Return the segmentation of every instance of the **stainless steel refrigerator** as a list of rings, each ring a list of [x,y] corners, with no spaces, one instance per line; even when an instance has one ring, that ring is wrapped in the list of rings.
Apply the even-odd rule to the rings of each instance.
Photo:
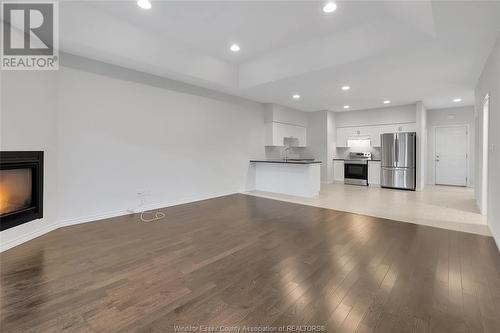
[[[408,133],[387,133],[381,135],[381,186],[387,188],[392,188],[410,190],[415,190],[416,184],[416,133],[412,132]]]

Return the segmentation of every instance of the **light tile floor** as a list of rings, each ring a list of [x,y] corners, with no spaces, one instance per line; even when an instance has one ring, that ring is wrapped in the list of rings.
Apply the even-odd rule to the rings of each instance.
[[[428,186],[422,191],[406,191],[386,189],[378,187],[370,187],[339,184],[323,184],[319,196],[312,198],[307,198],[257,191],[246,192],[246,194],[319,207],[384,218],[430,226],[485,235],[491,235],[486,222],[486,217],[480,214],[474,198],[473,189],[459,187],[437,186]]]

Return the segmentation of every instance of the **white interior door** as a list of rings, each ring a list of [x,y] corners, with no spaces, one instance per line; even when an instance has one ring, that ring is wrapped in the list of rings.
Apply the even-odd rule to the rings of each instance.
[[[467,186],[467,139],[468,135],[467,126],[454,126],[452,127],[437,127],[435,134],[435,184],[442,185]]]

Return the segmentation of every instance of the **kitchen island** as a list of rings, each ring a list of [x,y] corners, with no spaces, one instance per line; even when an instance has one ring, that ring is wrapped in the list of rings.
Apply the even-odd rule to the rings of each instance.
[[[271,192],[306,197],[312,197],[318,195],[320,190],[320,173],[321,161],[317,161],[312,159],[288,159],[286,160],[252,160],[250,161],[254,174],[254,189],[258,191]]]

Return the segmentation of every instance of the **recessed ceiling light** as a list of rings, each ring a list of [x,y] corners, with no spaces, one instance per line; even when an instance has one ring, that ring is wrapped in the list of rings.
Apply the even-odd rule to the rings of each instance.
[[[346,85],[344,86],[343,86],[340,88],[344,91],[350,90],[352,88],[350,86]]]
[[[383,103],[385,104],[389,104],[392,102],[389,100],[384,100]]]
[[[291,97],[294,99],[299,99],[302,97],[298,94],[295,94]]]
[[[138,0],[137,3],[138,6],[143,9],[151,9],[152,6],[150,1],[148,0]]]
[[[351,107],[348,105],[344,105],[343,107],[344,109],[348,109]]]
[[[233,44],[230,46],[230,50],[233,52],[239,52],[240,50],[240,46],[237,44]]]
[[[463,100],[460,98],[457,98],[453,99],[453,102],[460,102]]]
[[[337,5],[333,2],[328,2],[324,5],[323,10],[323,12],[327,13],[331,13],[335,11],[337,9]]]

